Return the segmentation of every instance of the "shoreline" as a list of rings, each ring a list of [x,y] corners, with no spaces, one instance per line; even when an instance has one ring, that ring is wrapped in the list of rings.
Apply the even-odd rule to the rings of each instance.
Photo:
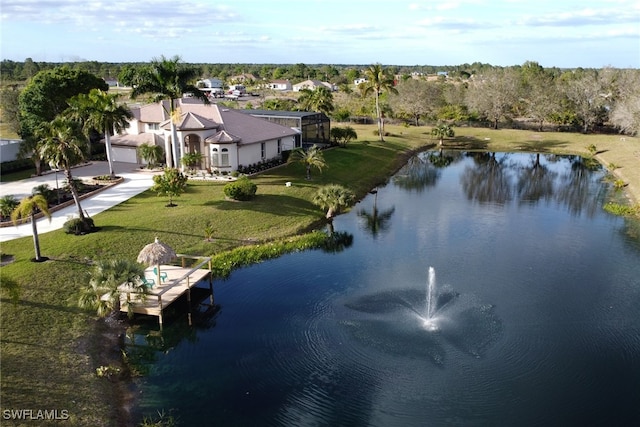
[[[112,383],[112,392],[118,407],[112,408],[115,412],[118,420],[118,425],[136,427],[135,418],[141,416],[138,410],[137,402],[139,398],[139,391],[134,377],[126,375]],[[613,170],[608,169],[611,162],[605,152],[600,152],[593,156],[599,163],[611,173],[628,183],[624,190],[630,203],[638,203],[640,199],[640,183],[636,183],[624,174],[624,169],[632,167],[631,162]],[[376,184],[371,187],[369,191],[385,182],[406,164],[411,157],[425,151],[438,148],[437,143],[428,143],[415,148],[410,148],[403,152],[398,153],[388,176],[383,179],[381,175],[374,180]],[[123,343],[119,336],[112,336],[110,342],[118,347],[118,360],[113,359],[112,363],[117,362],[124,372],[128,372],[128,367],[121,354]],[[124,333],[124,320],[114,319],[120,327],[116,329],[112,327],[112,333]],[[316,223],[310,224],[303,234],[313,231],[320,224]],[[366,193],[358,196],[358,200],[366,197]],[[449,149],[464,151],[458,147]],[[488,148],[481,151],[493,151]],[[573,153],[582,156],[587,155],[579,153]],[[511,150],[516,153],[523,151]],[[442,149],[448,149],[445,145]]]

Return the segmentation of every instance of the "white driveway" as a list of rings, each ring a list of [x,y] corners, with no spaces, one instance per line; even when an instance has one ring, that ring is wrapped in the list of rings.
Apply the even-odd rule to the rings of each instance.
[[[134,164],[115,162],[114,169],[116,174],[124,178],[124,181],[89,198],[82,200],[81,204],[84,211],[91,217],[120,203],[150,188],[153,184],[152,173],[144,171]],[[12,194],[19,200],[24,197],[31,194],[34,187],[47,183],[52,189],[56,189],[56,173],[50,173],[45,175],[14,182],[0,183],[0,196]],[[38,233],[42,234],[54,230],[60,229],[69,218],[77,215],[76,204],[52,213],[51,222],[46,218],[42,218],[37,221]],[[96,176],[108,174],[108,162],[92,162],[90,165],[74,168],[72,174],[74,178],[90,178]],[[32,236],[32,228],[30,223],[20,225],[0,228],[0,242],[27,236]],[[62,172],[57,172],[57,185],[62,186],[65,179]]]

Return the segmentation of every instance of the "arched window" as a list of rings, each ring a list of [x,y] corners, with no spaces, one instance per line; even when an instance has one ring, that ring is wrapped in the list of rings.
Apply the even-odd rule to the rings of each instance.
[[[222,151],[221,156],[221,162],[220,166],[229,166],[229,153],[227,148],[224,148],[220,151]]]
[[[218,149],[216,148],[212,148],[212,151],[211,156],[212,154],[211,162],[213,166],[219,166],[218,151]]]

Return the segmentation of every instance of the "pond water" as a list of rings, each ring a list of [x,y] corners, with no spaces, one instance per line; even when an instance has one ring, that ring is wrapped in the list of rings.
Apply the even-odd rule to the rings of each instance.
[[[335,220],[336,250],[300,252],[234,272],[228,280],[214,282],[215,300],[221,309],[214,315],[201,314],[191,329],[181,316],[168,324],[162,336],[139,329],[128,349],[148,372],[141,380],[140,410],[150,416],[160,409],[177,417],[182,425],[280,425],[437,426],[636,425],[640,424],[640,248],[637,225],[601,210],[609,189],[601,169],[588,167],[582,158],[526,154],[427,152],[416,156],[384,186]]]

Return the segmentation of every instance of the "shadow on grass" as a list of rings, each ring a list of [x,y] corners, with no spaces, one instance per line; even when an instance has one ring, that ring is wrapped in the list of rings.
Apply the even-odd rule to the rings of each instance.
[[[33,309],[50,310],[71,313],[76,314],[87,313],[79,308],[68,305],[56,305],[26,300],[11,301],[10,299],[0,298],[0,303],[7,305],[4,307],[15,306],[28,307]]]
[[[186,233],[182,230],[162,229],[153,228],[121,226],[113,225],[107,225],[100,228],[105,231],[131,233],[132,231],[145,232],[152,232],[157,234],[160,233],[164,235],[169,234],[190,237],[201,237],[201,234],[192,234]]]
[[[524,151],[543,152],[550,152],[554,149],[567,147],[568,143],[566,141],[554,140],[530,140],[521,143],[514,147],[515,148]]]
[[[450,139],[445,139],[443,142],[442,148],[449,149],[474,150],[483,150],[487,149],[489,141],[479,139],[475,137],[469,136],[460,136]]]
[[[249,201],[221,200],[206,202],[205,206],[212,206],[223,211],[253,211],[281,216],[304,216],[316,214],[319,209],[310,202],[302,199],[285,195],[263,195],[257,194],[255,198]]]

